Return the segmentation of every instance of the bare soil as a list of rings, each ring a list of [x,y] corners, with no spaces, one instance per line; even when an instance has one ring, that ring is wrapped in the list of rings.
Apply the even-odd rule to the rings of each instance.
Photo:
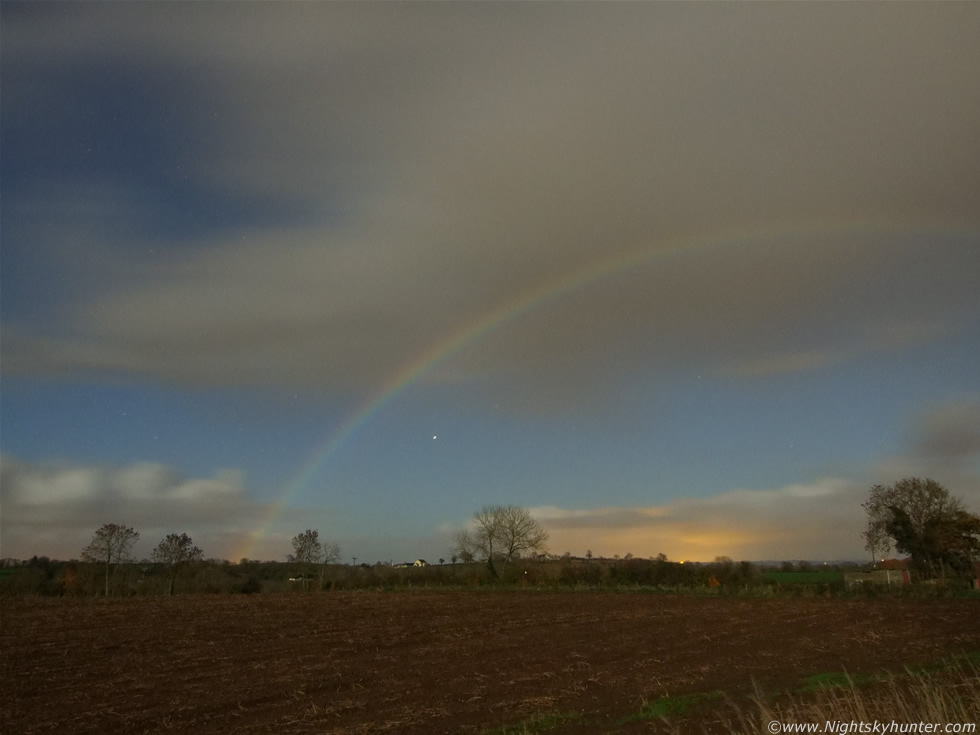
[[[668,596],[605,592],[438,591],[385,593],[369,592],[86,600],[36,598],[0,601],[0,730],[4,733],[393,733],[478,733],[550,712],[583,713],[580,723],[561,727],[560,732],[650,731],[657,723],[625,723],[623,719],[659,697],[720,690],[734,696],[752,691],[753,683],[768,689],[796,686],[809,675],[830,671],[865,673],[927,664],[955,654],[980,650],[980,605],[975,601],[776,599]]]

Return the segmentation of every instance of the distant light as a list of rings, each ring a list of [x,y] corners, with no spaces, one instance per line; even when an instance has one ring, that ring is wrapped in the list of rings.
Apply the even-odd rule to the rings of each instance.
[[[437,438],[437,437],[435,434],[432,438],[434,439],[432,440],[436,440]]]

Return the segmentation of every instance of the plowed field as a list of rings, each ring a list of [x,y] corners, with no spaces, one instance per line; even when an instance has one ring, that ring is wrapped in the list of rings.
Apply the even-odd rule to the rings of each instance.
[[[584,713],[589,724],[559,731],[609,732],[650,730],[650,723],[621,724],[644,700],[719,689],[729,694],[750,691],[753,680],[765,687],[793,686],[812,674],[829,671],[870,672],[934,662],[949,654],[980,650],[980,605],[975,601],[737,599],[608,593],[450,591],[413,593],[341,593],[88,600],[32,599],[0,601],[0,729],[4,733],[414,733],[477,733],[551,711]]]

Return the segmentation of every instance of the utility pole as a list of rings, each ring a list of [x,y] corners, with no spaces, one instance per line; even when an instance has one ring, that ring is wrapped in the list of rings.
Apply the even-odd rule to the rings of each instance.
[[[352,556],[352,566],[356,566],[356,562],[357,558]]]

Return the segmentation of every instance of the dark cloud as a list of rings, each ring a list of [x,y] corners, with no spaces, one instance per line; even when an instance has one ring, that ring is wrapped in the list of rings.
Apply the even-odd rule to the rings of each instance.
[[[953,462],[967,462],[980,458],[980,396],[964,396],[958,400],[947,403],[929,412],[920,418],[913,447],[916,454],[938,461]]]

